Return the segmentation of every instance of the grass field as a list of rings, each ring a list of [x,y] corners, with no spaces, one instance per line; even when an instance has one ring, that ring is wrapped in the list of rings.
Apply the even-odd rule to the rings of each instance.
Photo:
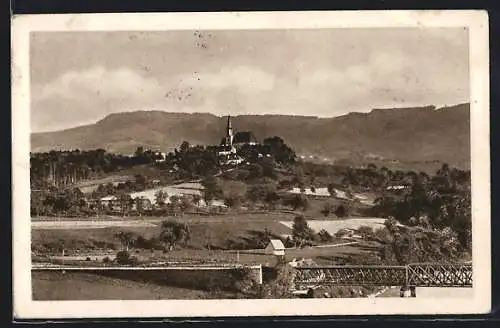
[[[94,191],[98,188],[98,186],[102,184],[103,185],[110,183],[117,185],[118,183],[122,183],[124,182],[133,180],[133,175],[111,175],[103,178],[87,181],[83,181],[77,184],[76,183],[76,187],[80,189],[83,193],[90,193]]]
[[[137,238],[140,234],[145,238],[150,238],[159,235],[160,231],[159,223],[165,218],[130,217],[121,221],[115,220],[70,220],[52,221],[34,220],[32,232],[32,246],[37,249],[52,248],[57,244],[63,243],[66,249],[75,249],[88,250],[105,247],[112,248],[120,248],[120,241],[115,235],[120,232],[132,232]],[[294,218],[291,214],[282,213],[264,214],[255,213],[241,215],[201,216],[191,215],[169,218],[189,224],[191,232],[191,240],[183,247],[199,249],[207,248],[224,249],[232,248],[236,245],[247,245],[260,233],[267,229],[274,235],[278,236],[286,234],[290,234],[291,230],[280,223],[280,220]]]
[[[34,300],[150,300],[173,299],[197,299],[234,298],[236,294],[228,292],[222,292],[212,293],[200,290],[190,289],[133,281],[122,279],[106,277],[98,275],[85,273],[67,273],[63,275],[56,272],[32,272],[32,291]]]
[[[138,249],[130,248],[130,252],[140,260],[148,262],[161,261],[206,262],[206,261],[223,262],[259,263],[265,265],[274,264],[276,260],[273,256],[262,254],[262,250],[265,246],[261,242],[264,231],[268,230],[275,239],[292,234],[293,219],[297,214],[293,212],[275,211],[262,213],[235,212],[214,216],[186,215],[168,218],[189,224],[192,238],[186,243],[178,245],[178,249],[165,253],[160,250]],[[166,218],[152,217],[132,217],[120,218],[112,217],[101,219],[92,218],[75,220],[60,218],[55,221],[39,218],[33,220],[32,239],[32,248],[37,255],[61,255],[61,247],[64,247],[66,256],[80,256],[84,261],[88,255],[92,259],[100,255],[114,257],[108,254],[114,254],[123,247],[117,235],[121,232],[131,232],[134,239],[141,236],[147,239],[160,236],[160,222]],[[353,255],[365,253],[373,250],[356,245],[335,247],[292,249],[287,249],[287,258],[310,258],[321,264],[334,264],[343,263]],[[308,220],[311,227],[317,231],[324,228],[332,234],[345,227],[356,228],[363,225],[378,226],[384,220],[364,218],[327,220],[322,218],[318,220]],[[243,251],[261,249],[260,251]]]
[[[386,219],[378,218],[347,218],[349,219],[325,220],[309,220],[308,223],[311,228],[316,232],[318,232],[323,229],[327,231],[329,234],[333,235],[340,230],[346,228],[355,230],[363,226],[368,226],[374,229],[382,228]],[[287,227],[292,228],[294,222],[288,221],[282,221],[281,223]]]

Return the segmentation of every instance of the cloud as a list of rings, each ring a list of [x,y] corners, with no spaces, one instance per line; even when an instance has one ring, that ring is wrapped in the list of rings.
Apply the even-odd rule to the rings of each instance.
[[[219,114],[226,114],[227,110],[241,108],[247,97],[253,97],[259,93],[272,91],[275,85],[275,76],[256,67],[240,65],[225,67],[218,71],[210,70],[170,76],[157,74],[154,78],[125,67],[113,69],[97,66],[75,71],[66,72],[44,85],[33,84],[32,89],[32,129],[37,132],[64,128],[93,122],[110,113],[139,110],[160,109],[175,112],[211,112]],[[240,105],[234,105],[239,101]]]
[[[235,88],[244,93],[258,93],[264,91],[268,91],[273,89],[275,84],[275,76],[256,67],[244,66],[227,66],[215,72],[196,72],[193,74],[184,78],[181,83],[186,87],[196,87],[202,89],[231,89]]]
[[[38,100],[45,100],[53,98],[68,99],[76,99],[93,95],[107,98],[108,99],[120,99],[125,97],[129,97],[131,93],[142,94],[142,97],[153,96],[160,91],[160,84],[156,79],[144,77],[132,70],[125,68],[121,68],[113,70],[108,70],[101,66],[97,66],[83,71],[72,71],[64,74],[41,88]]]
[[[92,123],[106,115],[112,113],[147,108],[161,105],[162,89],[161,83],[155,78],[144,76],[128,68],[107,69],[102,66],[97,66],[77,71],[69,71],[59,76],[45,85],[32,84],[32,100],[31,121],[32,131],[45,131],[72,127],[78,125]]]
[[[424,55],[393,47],[384,47],[361,55],[341,65],[307,60],[301,57],[273,67],[234,60],[226,63],[208,63],[174,73],[161,67],[144,71],[140,68],[131,66],[109,67],[102,65],[64,72],[46,84],[32,84],[32,130],[51,130],[70,127],[95,121],[110,113],[139,110],[160,109],[172,112],[209,112],[220,115],[233,114],[282,114],[336,116],[352,111],[368,111],[376,107],[385,107],[453,104],[468,101],[468,66],[465,60],[445,57],[446,53],[441,51],[426,51]],[[176,63],[165,62],[164,66],[170,67]]]

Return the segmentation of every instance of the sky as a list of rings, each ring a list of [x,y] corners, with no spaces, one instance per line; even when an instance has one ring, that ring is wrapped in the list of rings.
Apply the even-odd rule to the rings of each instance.
[[[375,108],[453,105],[469,101],[469,83],[468,30],[461,28],[406,28],[338,29],[282,30],[171,31],[147,32],[37,32],[31,34],[30,51],[31,126],[33,132],[52,131],[93,123],[112,113],[142,110],[163,110],[169,112],[208,112],[216,115],[277,114],[335,117],[351,112],[368,112]]]

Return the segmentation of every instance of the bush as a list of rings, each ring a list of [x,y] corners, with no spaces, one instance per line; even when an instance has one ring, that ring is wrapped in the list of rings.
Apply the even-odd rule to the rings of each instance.
[[[342,229],[338,230],[335,234],[335,237],[340,238],[347,236],[349,236],[351,233],[351,231],[347,229]]]
[[[302,248],[302,247],[310,244],[313,240],[315,236],[314,232],[309,226],[304,216],[300,215],[295,217],[292,229],[292,238],[297,247]]]
[[[275,299],[284,298],[289,298],[293,297],[292,293],[293,285],[294,280],[296,271],[290,266],[286,264],[277,267],[277,278],[267,284],[263,285],[259,292],[259,298],[271,298]]]
[[[104,257],[106,258],[103,258],[102,262],[105,263],[110,263],[111,261],[112,260],[108,257]]]
[[[190,229],[188,225],[183,223],[171,220],[162,221],[161,232],[158,240],[168,247],[169,250],[174,249],[178,243],[185,243],[189,241],[191,237],[191,233]]]
[[[318,234],[318,236],[321,242],[328,242],[332,241],[333,237],[324,229],[322,229]]]
[[[342,218],[347,217],[349,213],[348,212],[348,207],[342,204],[338,206],[334,213],[337,217]]]
[[[123,251],[119,251],[116,256],[116,259],[117,263],[122,265],[131,264],[131,257],[129,252],[124,250]]]
[[[362,237],[368,237],[373,236],[374,232],[373,228],[369,226],[362,226],[356,230]]]
[[[330,214],[333,210],[333,205],[329,203],[324,203],[323,207],[321,211],[322,214],[326,217],[330,215]]]

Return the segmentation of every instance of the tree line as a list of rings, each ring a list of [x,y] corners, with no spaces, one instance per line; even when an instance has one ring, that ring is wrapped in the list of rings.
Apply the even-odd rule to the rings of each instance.
[[[95,179],[104,173],[108,173],[116,171],[120,169],[133,167],[133,166],[153,163],[160,157],[157,153],[151,150],[144,150],[140,146],[135,153],[131,156],[109,153],[102,149],[83,151],[84,150],[57,151],[53,150],[49,152],[39,153],[30,153],[30,175],[32,188],[46,188],[49,186],[56,186],[61,187],[70,186],[83,180]]]

